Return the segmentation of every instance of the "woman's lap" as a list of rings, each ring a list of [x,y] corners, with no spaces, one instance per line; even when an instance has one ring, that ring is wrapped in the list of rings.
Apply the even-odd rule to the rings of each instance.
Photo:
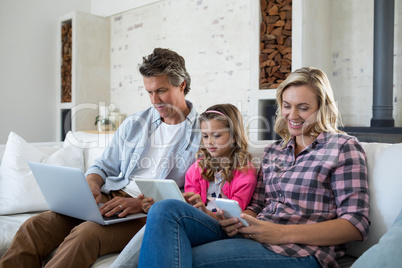
[[[296,258],[284,256],[273,252],[265,248],[260,243],[253,240],[239,237],[233,238],[229,238],[221,228],[216,220],[204,213],[187,204],[174,200],[165,200],[152,206],[148,216],[146,232],[141,250],[140,266],[145,267],[153,267],[151,263],[155,264],[154,267],[159,267],[162,263],[176,266],[180,265],[198,267],[217,267],[221,268],[232,267],[321,267],[314,257]],[[155,256],[156,248],[160,253]]]

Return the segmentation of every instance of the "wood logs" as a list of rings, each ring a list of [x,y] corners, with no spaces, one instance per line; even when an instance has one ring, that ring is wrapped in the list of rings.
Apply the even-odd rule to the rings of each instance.
[[[71,102],[71,79],[72,75],[71,74],[72,52],[72,28],[71,23],[64,23],[61,28],[61,47],[62,51],[61,52],[62,56],[61,61],[61,103],[67,102]]]
[[[260,0],[261,5],[262,19],[260,33],[260,89],[276,89],[280,83],[284,81],[291,71],[292,57],[292,0]]]

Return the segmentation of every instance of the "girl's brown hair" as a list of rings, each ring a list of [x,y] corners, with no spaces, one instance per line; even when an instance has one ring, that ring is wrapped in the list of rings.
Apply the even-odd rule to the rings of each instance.
[[[237,170],[244,173],[252,167],[251,163],[252,157],[247,149],[248,145],[248,140],[243,125],[242,115],[238,109],[233,104],[220,104],[209,107],[205,112],[200,115],[199,119],[200,123],[205,122],[213,119],[222,122],[229,131],[231,136],[231,140],[233,140],[232,146],[226,163],[222,164],[222,161],[216,161],[210,154],[201,142],[200,148],[197,153],[197,158],[199,162],[198,166],[202,169],[201,176],[208,181],[213,181],[217,169],[221,170],[222,178],[229,182],[233,180],[233,171]]]

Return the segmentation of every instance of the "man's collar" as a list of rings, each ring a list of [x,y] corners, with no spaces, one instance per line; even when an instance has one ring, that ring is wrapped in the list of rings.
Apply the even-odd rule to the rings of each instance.
[[[193,105],[190,101],[186,100],[186,104],[189,109],[190,109],[190,113],[187,116],[185,120],[189,120],[190,124],[193,124],[196,119],[197,121],[198,114],[195,109]],[[162,119],[159,113],[154,106],[153,108],[152,106],[152,114],[153,112],[152,119],[152,123],[159,122],[157,121],[162,121]]]

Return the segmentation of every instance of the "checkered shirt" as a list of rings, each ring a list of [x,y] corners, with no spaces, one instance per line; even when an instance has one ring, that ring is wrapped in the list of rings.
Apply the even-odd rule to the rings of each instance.
[[[257,186],[252,199],[248,208],[258,214],[258,219],[279,224],[311,224],[339,218],[345,219],[352,223],[361,233],[366,240],[370,223],[368,218],[369,208],[366,157],[363,149],[355,138],[344,134],[325,133],[320,134],[314,142],[306,148],[295,158],[294,153],[294,140],[290,141],[284,148],[281,140],[265,148],[263,157],[262,168],[258,177]],[[290,244],[276,245],[264,244],[265,247],[279,254],[295,257],[315,256],[323,267],[338,267],[336,259],[344,255],[346,250],[346,245],[328,246],[313,246],[301,244]]]

